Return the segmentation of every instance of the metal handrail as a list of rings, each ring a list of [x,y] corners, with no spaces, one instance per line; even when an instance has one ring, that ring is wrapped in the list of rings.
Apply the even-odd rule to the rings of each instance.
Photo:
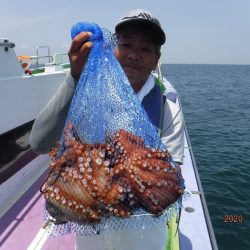
[[[157,71],[158,77],[160,81],[163,81],[163,77],[161,69],[161,64],[162,63],[158,62],[157,67]]]
[[[32,57],[32,59],[36,59],[36,68],[38,68],[39,63],[38,63],[40,58],[49,58],[49,63],[52,62],[53,58],[50,53],[50,49],[49,46],[44,45],[42,46],[38,46],[36,49],[36,57]],[[39,49],[43,49],[41,48],[47,48],[48,52],[48,55],[46,56],[39,56]]]

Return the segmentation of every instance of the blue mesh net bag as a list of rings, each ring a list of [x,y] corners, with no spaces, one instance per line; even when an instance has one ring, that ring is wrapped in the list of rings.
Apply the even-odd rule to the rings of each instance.
[[[50,166],[51,171],[45,183],[42,187],[42,191],[46,200],[46,217],[52,217],[55,224],[53,234],[61,234],[73,231],[85,235],[93,235],[104,230],[108,231],[129,228],[140,228],[153,225],[163,221],[168,221],[171,216],[179,207],[183,191],[183,181],[179,170],[175,165],[170,155],[161,141],[156,128],[152,124],[137,97],[113,52],[116,42],[112,34],[106,30],[93,23],[78,23],[72,27],[72,39],[82,31],[90,31],[94,34],[89,38],[94,43],[79,81],[70,107],[65,126],[59,146],[50,152],[51,160]]]

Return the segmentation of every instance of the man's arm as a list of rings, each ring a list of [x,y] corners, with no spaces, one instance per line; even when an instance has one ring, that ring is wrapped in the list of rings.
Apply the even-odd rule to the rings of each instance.
[[[66,76],[65,81],[61,84],[56,93],[43,110],[39,114],[36,119],[33,125],[30,137],[30,144],[33,150],[41,154],[49,152],[53,146],[56,146],[56,144],[60,139],[64,126],[70,105],[75,89],[77,82],[78,81],[74,79],[79,79],[84,66],[93,43],[87,40],[93,34],[90,32],[82,32],[74,38],[68,53],[71,69],[70,74]]]
[[[33,125],[30,137],[29,137],[31,148],[38,153],[44,154],[49,152],[52,147],[56,146],[56,144],[60,139],[68,112],[72,98],[74,94],[76,83],[77,85],[76,79],[75,81],[69,73],[59,87],[55,94],[45,107],[42,110],[38,115]]]
[[[184,154],[184,120],[181,108],[175,103],[167,99],[165,105],[164,109],[163,124],[161,132],[161,137],[163,142],[172,156],[175,162],[179,164],[183,164]]]

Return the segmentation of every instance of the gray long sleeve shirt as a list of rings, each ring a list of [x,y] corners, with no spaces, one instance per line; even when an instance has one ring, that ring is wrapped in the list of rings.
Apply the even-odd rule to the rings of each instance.
[[[45,107],[41,110],[36,119],[33,125],[30,137],[30,144],[32,149],[38,153],[43,154],[48,153],[52,147],[56,146],[56,144],[60,139],[65,123],[72,98],[73,97],[76,85],[76,79],[75,81],[69,73],[59,87],[55,94]]]

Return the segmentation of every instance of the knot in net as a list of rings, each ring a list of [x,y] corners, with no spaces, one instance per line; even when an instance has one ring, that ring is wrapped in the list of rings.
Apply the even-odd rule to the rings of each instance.
[[[97,24],[87,23],[78,23],[73,26],[71,34],[72,39],[81,32],[92,32],[93,35],[89,38],[93,45],[77,85],[68,114],[64,130],[59,147],[53,150],[50,155],[52,159],[50,166],[52,171],[42,189],[46,199],[48,212],[57,220],[66,223],[56,226],[53,233],[64,233],[74,231],[86,235],[92,235],[104,230],[108,231],[129,228],[139,228],[153,225],[163,221],[168,221],[172,214],[179,206],[176,201],[180,198],[183,192],[182,180],[179,169],[176,168],[172,159],[162,142],[154,126],[143,108],[114,54],[114,50],[116,46],[116,40],[110,32],[105,29],[101,29]]]
[[[71,32],[71,38],[74,39],[74,37],[81,33],[82,32],[91,32],[92,34],[92,35],[89,39],[89,41],[95,42],[98,41],[102,42],[104,41],[103,32],[102,30],[97,24],[93,23],[83,22],[79,22],[72,27]]]

